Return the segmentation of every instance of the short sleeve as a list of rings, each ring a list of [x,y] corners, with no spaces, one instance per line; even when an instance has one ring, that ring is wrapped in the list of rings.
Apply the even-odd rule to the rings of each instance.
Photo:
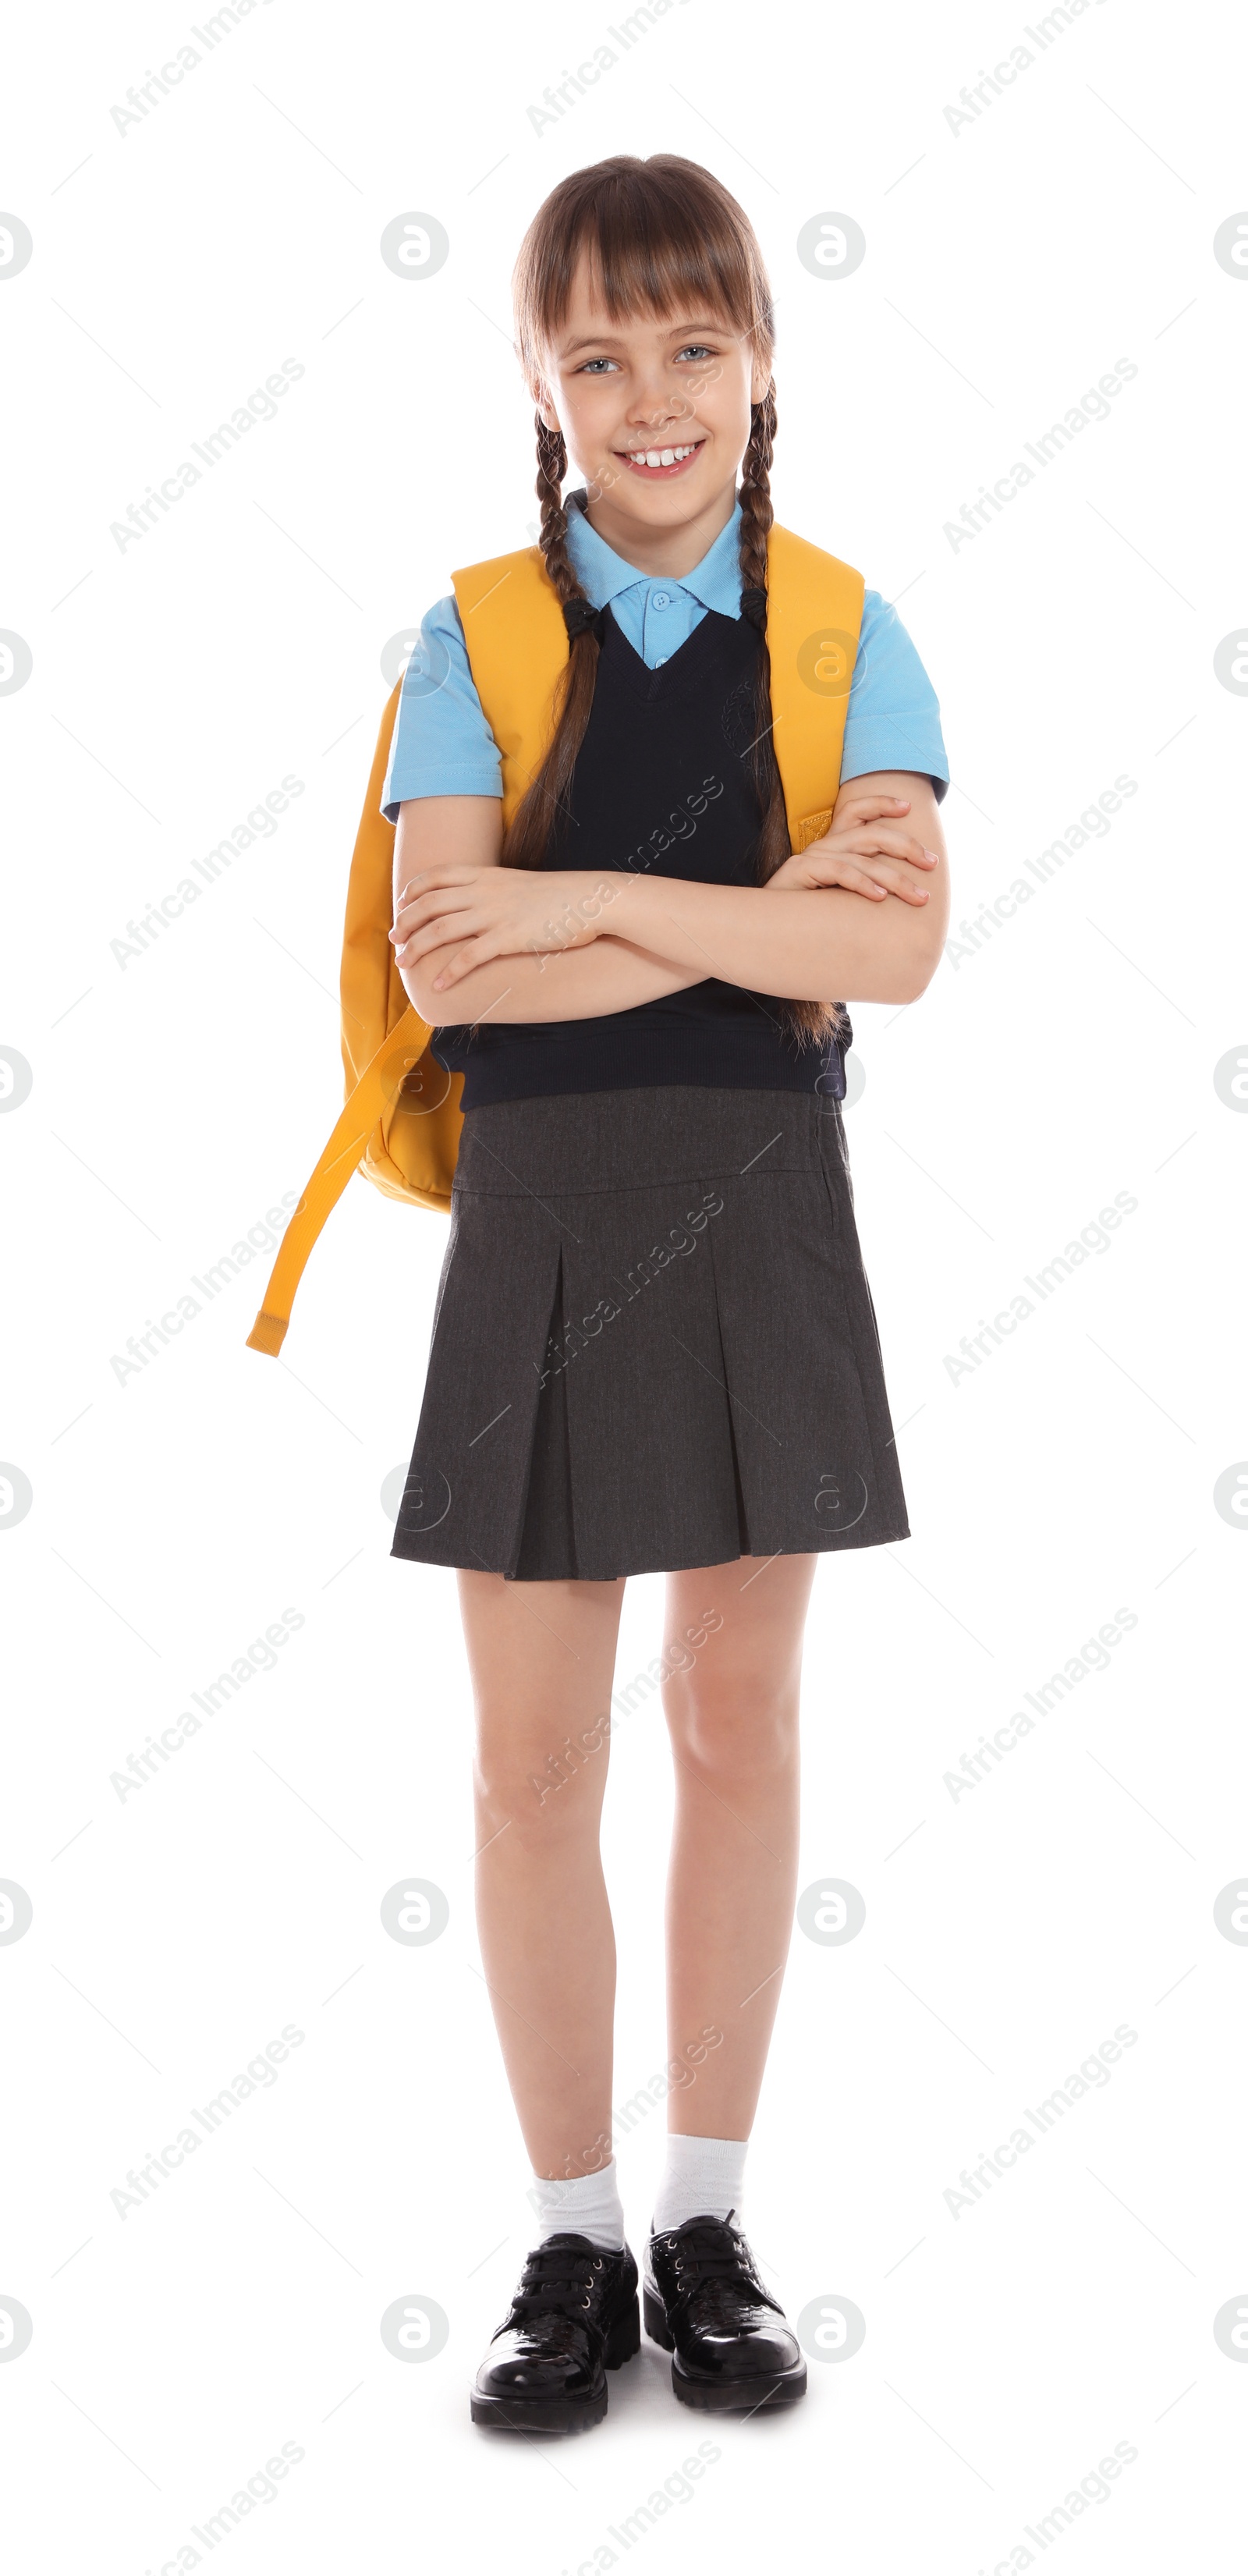
[[[473,682],[463,630],[454,596],[448,595],[426,613],[404,675],[381,807],[386,820],[396,822],[400,803],[409,799],[445,795],[502,796],[501,759]]]
[[[848,707],[841,770],[841,781],[877,771],[908,770],[931,777],[938,803],[948,791],[949,767],[941,730],[938,701],[921,659],[896,610],[873,591],[867,589]]]

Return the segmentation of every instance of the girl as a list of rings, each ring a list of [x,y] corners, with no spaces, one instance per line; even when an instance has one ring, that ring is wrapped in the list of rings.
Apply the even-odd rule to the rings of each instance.
[[[538,2241],[475,2382],[472,2419],[489,2427],[577,2430],[603,2419],[609,2369],[639,2349],[638,2270],[626,2240],[610,2143],[614,1941],[598,1850],[618,1620],[629,1574],[669,1574],[663,1697],[677,1780],[667,1911],[671,2135],[643,2269],[645,2327],[671,2353],[675,2395],[694,2407],[752,2409],[801,2397],[806,2364],[739,2231],[743,2168],[790,1936],[797,1860],[798,1704],[803,1627],[817,1555],[909,1536],[872,1305],[859,1254],[841,1112],[849,1024],[830,994],[903,1004],[921,995],[942,952],[948,895],[937,804],[948,783],[936,701],[903,627],[848,567],[820,558],[860,616],[835,812],[814,845],[793,856],[772,726],[768,583],[781,562],[767,482],[776,422],[771,294],[750,222],[719,181],[694,163],[618,156],[563,180],[530,226],[514,277],[520,360],[536,406],[542,562],[569,637],[546,752],[504,837],[488,700],[485,603],[510,576],[489,565],[480,616],[445,599],[428,615],[404,685],[382,809],[396,822],[394,940],[401,977],[443,1067],[463,1073],[465,1113],[422,1410],[393,1553],[456,1569],[477,1717],[477,1921],[500,2041],[533,2172]],[[836,651],[817,635],[790,740],[839,719]],[[571,455],[585,488],[561,494]]]

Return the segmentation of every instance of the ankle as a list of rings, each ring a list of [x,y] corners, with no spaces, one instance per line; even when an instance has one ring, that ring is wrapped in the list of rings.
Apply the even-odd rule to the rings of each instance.
[[[657,2234],[680,2227],[690,2218],[705,2214],[726,2220],[731,2209],[739,2218],[743,2194],[744,2170],[748,2142],[668,2133],[666,2163],[654,2205],[652,2232]]]
[[[604,2251],[621,2251],[625,2242],[623,2212],[619,2194],[617,2165],[613,2158],[602,2170],[572,2179],[542,2177],[534,2173],[528,2198],[538,2217],[537,2244],[558,2233],[577,2233]]]

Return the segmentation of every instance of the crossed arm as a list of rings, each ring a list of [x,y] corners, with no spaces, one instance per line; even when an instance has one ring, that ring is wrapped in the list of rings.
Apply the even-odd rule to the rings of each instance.
[[[829,832],[760,887],[709,885],[622,870],[529,871],[502,868],[500,801],[477,797],[416,799],[401,805],[395,847],[393,940],[404,989],[426,1022],[538,1022],[603,1016],[686,988],[709,977],[781,997],[910,1002],[925,990],[941,955],[948,919],[948,870],[934,791],[927,777],[897,771],[858,778],[842,786]]]

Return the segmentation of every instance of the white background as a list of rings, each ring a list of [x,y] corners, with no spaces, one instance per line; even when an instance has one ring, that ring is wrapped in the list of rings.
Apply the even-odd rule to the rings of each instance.
[[[10,27],[5,203],[34,236],[30,264],[0,281],[9,428],[3,624],[30,644],[32,677],[2,702],[10,889],[0,1040],[33,1068],[30,1098],[0,1122],[9,1218],[2,1451],[34,1491],[2,1533],[13,1682],[1,1870],[31,1895],[31,1929],[1,1953],[9,2109],[0,2290],[33,2317],[32,2342],[1,2374],[11,2561],[33,2572],[191,2566],[192,2533],[287,2441],[306,2456],[219,2544],[232,2568],[675,2565],[750,2567],[775,2548],[880,2574],[1025,2566],[1026,2532],[1121,2442],[1139,2455],[1049,2546],[1098,2571],[1207,2563],[1231,2512],[1248,2375],[1214,2340],[1214,2314],[1248,2291],[1242,2148],[1245,1951],[1214,1926],[1214,1900],[1248,1861],[1234,1615],[1246,1537],[1213,1486],[1247,1451],[1237,1219],[1248,1124],[1214,1089],[1214,1066],[1245,1045],[1242,786],[1246,698],[1215,677],[1214,651],[1244,617],[1241,354],[1248,281],[1216,263],[1213,233],[1248,200],[1231,15],[1103,0],[1038,49],[1008,8],[677,6],[540,136],[526,109],[605,36],[606,10],[448,12],[271,0],[124,135],[108,112],[187,38],[173,7],[23,14]],[[392,1562],[379,1487],[410,1452],[446,1224],[352,1183],[313,1260],[280,1365],[244,1350],[267,1255],[122,1384],[110,1361],[308,1172],[341,1104],[335,986],[346,867],[385,689],[378,658],[467,562],[522,543],[534,515],[531,420],[510,353],[509,270],[525,224],[560,175],[612,151],[679,150],[717,171],[755,220],[778,295],[776,511],[896,600],[938,689],[954,780],[944,811],[961,922],[1125,772],[1138,792],[1035,899],[905,1010],[855,1009],[862,1090],[846,1122],[914,1537],[821,1564],[808,1635],[803,1886],[833,1872],[862,1890],[866,1927],[841,1949],[796,1935],[748,2177],[747,2226],[790,2317],[816,2298],[853,2300],[867,2336],[787,2420],[719,2423],[676,2409],[655,2348],[612,2382],[609,2424],[589,2441],[522,2448],[472,2433],[466,2387],[528,2243],[527,2164],[502,2077],[470,1913],[469,1699],[451,1573]],[[670,1767],[653,1703],[617,1737],[605,1839],[621,1954],[616,2100],[662,2067],[661,1899]],[[276,832],[124,968],[109,945],[289,772],[305,787]],[[123,2219],[109,2194],[288,2023],[306,2035],[275,2081]],[[289,356],[306,369],[279,410],[124,552],[109,528]],[[143,1789],[121,1800],[109,1778],[290,1605],[305,1626]],[[1027,2158],[955,2217],[943,2194],[1122,2023],[1137,2041]],[[1111,408],[970,543],[943,531],[1121,357],[1139,370]],[[1123,1605],[1139,1624],[972,1792],[943,1779]],[[1139,1202],[1119,1231],[968,1376],[945,1360],[1121,1191]],[[382,226],[407,209],[435,213],[452,243],[439,275],[402,281],[379,258]],[[428,1948],[389,1939],[380,1900],[409,1871],[447,1891],[450,1927]],[[868,241],[853,277],[813,277],[795,255],[801,225],[849,211]],[[446,2310],[447,2347],[419,2367],[392,2358],[378,2321],[407,2294]],[[694,2492],[621,2548],[608,2537],[709,2432],[719,2452]],[[639,2246],[663,2149],[658,2108],[619,2151],[630,2237]],[[663,1636],[661,1578],[629,1584],[617,1678],[646,1666]],[[956,134],[942,111],[1021,40],[1036,61]]]

